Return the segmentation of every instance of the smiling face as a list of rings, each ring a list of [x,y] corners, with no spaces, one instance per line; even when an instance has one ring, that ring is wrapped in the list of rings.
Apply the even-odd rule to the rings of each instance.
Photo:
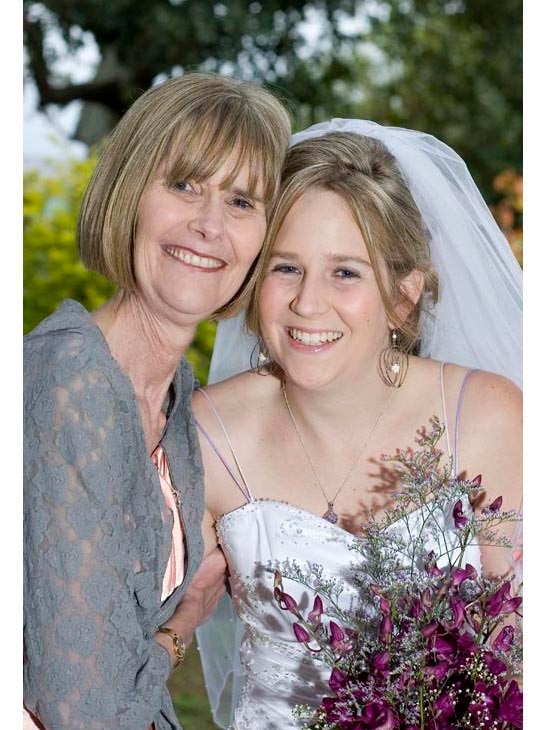
[[[284,370],[288,379],[303,387],[321,388],[342,379],[354,378],[356,383],[366,370],[375,370],[378,353],[386,346],[389,322],[361,232],[342,198],[333,192],[317,188],[305,192],[290,209],[278,233],[260,293],[259,306],[260,329],[272,357]]]
[[[240,287],[262,244],[266,227],[264,202],[257,196],[251,197],[247,189],[249,173],[246,165],[242,165],[234,179],[230,180],[232,168],[231,160],[226,160],[210,178],[200,182],[184,180],[170,184],[161,175],[155,179],[143,196],[139,207],[135,253],[135,274],[140,298],[152,312],[176,321],[193,322],[206,318],[232,298]]]

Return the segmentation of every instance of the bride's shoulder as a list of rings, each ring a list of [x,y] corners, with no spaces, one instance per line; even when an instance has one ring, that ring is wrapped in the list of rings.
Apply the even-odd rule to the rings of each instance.
[[[213,405],[223,419],[229,420],[233,417],[237,421],[243,413],[247,418],[263,406],[275,388],[279,389],[279,381],[271,376],[262,376],[253,371],[246,371],[214,384],[195,392],[193,398],[193,409],[198,419],[203,418],[209,420]]]
[[[509,379],[501,375],[483,370],[467,368],[453,363],[444,363],[442,370],[442,380],[447,401],[455,404],[461,400],[461,408],[465,410],[466,418],[470,418],[485,426],[494,425],[499,426],[501,415],[506,424],[513,424],[522,418],[522,393],[519,387]],[[431,360],[418,358],[420,361],[420,374],[424,381],[429,381],[432,386],[436,377],[440,379],[441,363]]]

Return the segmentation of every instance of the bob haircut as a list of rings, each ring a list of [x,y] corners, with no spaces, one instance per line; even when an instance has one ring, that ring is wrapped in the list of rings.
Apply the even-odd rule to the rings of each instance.
[[[419,211],[391,153],[380,141],[353,133],[333,132],[321,137],[304,140],[289,149],[282,172],[280,193],[254,273],[249,304],[246,314],[246,326],[256,335],[261,337],[258,305],[261,287],[276,238],[289,210],[306,191],[317,188],[335,193],[345,202],[362,234],[387,315],[396,325],[400,334],[398,345],[407,352],[417,353],[419,349],[419,323],[421,310],[425,303],[436,302],[438,293],[438,279],[430,258],[429,235],[425,229]],[[422,272],[424,283],[419,301],[415,304],[406,297],[401,285],[402,279],[415,270]],[[404,320],[397,311],[396,306],[404,300],[410,313]]]
[[[283,105],[266,89],[217,75],[190,73],[167,81],[151,88],[139,97],[121,119],[106,143],[84,196],[79,216],[77,233],[79,254],[84,265],[104,276],[119,287],[129,290],[137,289],[134,271],[134,252],[138,211],[143,194],[161,170],[168,184],[184,179],[200,182],[210,177],[230,158],[234,158],[234,165],[225,183],[228,187],[244,165],[249,165],[249,193],[264,198],[267,218],[279,187],[279,174],[290,137],[290,119]],[[228,316],[240,309],[246,289],[245,282],[238,293],[215,315]]]

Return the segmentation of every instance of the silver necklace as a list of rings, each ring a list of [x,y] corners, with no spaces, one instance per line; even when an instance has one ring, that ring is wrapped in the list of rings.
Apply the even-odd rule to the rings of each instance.
[[[288,399],[284,379],[281,384],[284,399],[289,416],[308,462],[314,475],[316,481],[327,503],[327,509],[322,517],[329,522],[333,524],[337,523],[339,518],[337,513],[334,510],[334,504],[354,470],[362,455],[381,418],[387,409],[393,395],[395,389],[391,389],[390,394],[385,403],[380,410],[357,456],[351,465],[340,485],[333,498],[329,499],[308,451],[305,444],[303,437],[298,427],[290,405]]]

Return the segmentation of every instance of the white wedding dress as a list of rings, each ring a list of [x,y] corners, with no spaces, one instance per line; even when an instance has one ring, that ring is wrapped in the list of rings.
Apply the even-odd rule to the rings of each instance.
[[[299,566],[305,573],[320,565],[323,581],[333,579],[341,582],[343,588],[340,603],[344,609],[357,594],[352,581],[352,564],[362,559],[351,547],[356,538],[335,524],[293,505],[269,499],[254,500],[247,486],[231,468],[207,432],[198,424],[200,429],[247,500],[242,506],[221,516],[217,523],[218,540],[228,562],[233,606],[236,616],[231,616],[228,598],[210,623],[197,631],[206,682],[217,724],[232,730],[282,730],[299,727],[291,712],[297,704],[317,706],[329,690],[330,668],[297,641],[292,627],[295,617],[288,611],[282,611],[273,596],[275,568]],[[284,578],[283,587],[297,602],[305,616],[312,608],[315,594],[294,581]],[[478,547],[469,547],[464,560],[480,568],[480,556]],[[223,429],[229,448],[233,451],[223,423],[208,395],[204,392]],[[454,531],[448,528],[445,537],[449,542],[456,539]]]
[[[350,566],[358,556],[349,548],[354,540],[350,534],[321,518],[289,504],[267,500],[257,500],[249,502],[236,510],[221,517],[217,527],[219,542],[226,556],[230,570],[233,605],[244,628],[240,649],[240,658],[245,679],[231,728],[239,730],[276,730],[293,727],[292,708],[298,704],[317,704],[328,691],[329,668],[296,640],[292,626],[295,618],[290,612],[281,610],[273,597],[274,568],[295,562],[306,572],[311,561],[323,567],[323,579],[335,578],[344,582],[343,601],[347,603],[354,592],[351,583]],[[314,596],[297,583],[284,578],[283,587],[307,614],[312,608]]]

